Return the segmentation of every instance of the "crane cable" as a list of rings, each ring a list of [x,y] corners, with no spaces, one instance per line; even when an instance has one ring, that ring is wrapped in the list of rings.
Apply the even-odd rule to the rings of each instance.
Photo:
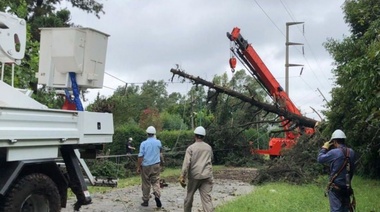
[[[176,150],[177,144],[178,143],[180,136],[180,132],[177,137],[177,139],[172,149],[171,150],[172,155],[174,151],[175,148]],[[186,100],[185,103],[183,107],[183,113],[182,117],[185,117],[185,113],[186,109],[185,111],[186,105]],[[181,133],[182,129],[184,123],[182,122],[181,122],[180,127],[180,131]],[[187,86],[187,90],[189,90],[188,87],[188,83]]]

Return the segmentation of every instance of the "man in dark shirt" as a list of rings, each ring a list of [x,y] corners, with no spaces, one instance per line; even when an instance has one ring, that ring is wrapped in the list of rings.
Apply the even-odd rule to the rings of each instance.
[[[345,145],[346,136],[343,131],[338,129],[334,131],[330,140],[323,145],[318,155],[317,159],[319,163],[325,163],[329,164],[330,168],[330,182],[328,188],[328,193],[330,205],[330,212],[348,212],[350,205],[350,197],[352,189],[351,186],[351,181],[354,174],[355,166],[355,154],[353,150]],[[335,148],[329,151],[330,146]]]
[[[132,142],[133,140],[131,136],[128,140],[126,147],[126,154],[132,154],[133,150],[135,150],[135,147],[132,146]]]

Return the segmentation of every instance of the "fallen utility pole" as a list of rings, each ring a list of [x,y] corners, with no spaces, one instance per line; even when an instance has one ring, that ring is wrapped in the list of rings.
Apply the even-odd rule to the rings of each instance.
[[[190,75],[178,69],[172,69],[169,71],[173,73],[172,80],[176,74],[177,75],[190,80],[194,81],[194,84],[200,84],[216,90],[217,92],[226,94],[232,96],[257,107],[266,111],[274,113],[279,115],[299,126],[313,128],[317,125],[317,121],[306,117],[291,113],[284,109],[280,108],[275,105],[264,103],[242,94],[235,91],[215,84],[211,82],[205,80],[201,78]]]

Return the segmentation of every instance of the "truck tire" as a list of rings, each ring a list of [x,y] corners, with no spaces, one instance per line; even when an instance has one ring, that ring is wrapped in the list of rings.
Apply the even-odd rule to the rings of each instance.
[[[56,212],[60,211],[61,207],[61,202],[59,192],[57,187],[55,183],[47,176],[43,174],[39,173],[33,173],[25,176],[20,179],[14,184],[5,197],[3,202],[1,211],[14,212]]]

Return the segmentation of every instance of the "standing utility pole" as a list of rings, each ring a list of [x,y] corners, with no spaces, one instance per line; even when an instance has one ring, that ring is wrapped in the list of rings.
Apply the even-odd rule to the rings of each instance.
[[[292,45],[303,45],[303,43],[299,43],[289,42],[289,26],[293,25],[302,24],[305,22],[287,22],[286,25],[286,44],[285,42],[286,47],[286,51],[285,66],[285,91],[289,97],[289,67],[292,66],[304,66],[301,64],[289,64],[289,46]]]

